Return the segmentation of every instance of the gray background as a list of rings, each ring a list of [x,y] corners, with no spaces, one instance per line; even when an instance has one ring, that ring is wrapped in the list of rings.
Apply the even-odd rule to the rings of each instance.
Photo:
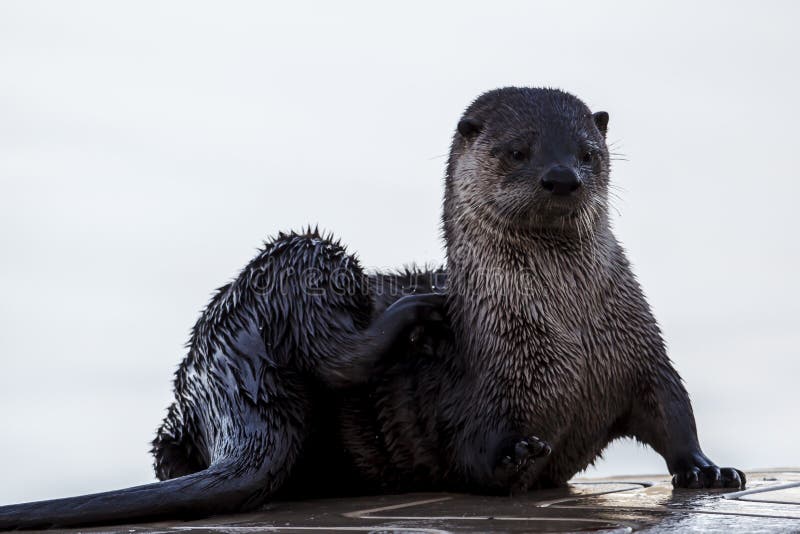
[[[182,357],[188,331],[213,290],[233,276],[269,234],[313,222],[333,231],[372,268],[443,259],[439,222],[444,157],[459,112],[480,92],[505,84],[563,87],[611,115],[609,138],[629,160],[616,162],[612,177],[620,189],[614,222],[665,332],[673,358],[692,394],[704,448],[719,463],[747,468],[800,464],[796,408],[798,365],[798,134],[798,3],[758,2],[547,2],[360,3],[41,2],[25,0],[0,2],[0,463],[2,503],[108,489],[153,480],[148,445],[171,397],[171,374]],[[590,474],[663,472],[663,461],[652,451],[625,441],[613,446]]]

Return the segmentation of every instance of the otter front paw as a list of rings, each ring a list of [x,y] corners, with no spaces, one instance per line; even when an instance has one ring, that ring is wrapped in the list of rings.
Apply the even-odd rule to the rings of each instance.
[[[524,438],[507,440],[499,447],[498,456],[494,471],[494,477],[498,487],[512,492],[525,491],[531,482],[530,476],[533,466],[537,460],[547,457],[551,452],[551,448],[548,443],[534,436]]]
[[[695,465],[680,470],[673,475],[672,481],[673,487],[678,488],[700,489],[701,488],[744,488],[746,484],[746,477],[743,472],[734,468],[721,468],[713,464],[703,466]]]

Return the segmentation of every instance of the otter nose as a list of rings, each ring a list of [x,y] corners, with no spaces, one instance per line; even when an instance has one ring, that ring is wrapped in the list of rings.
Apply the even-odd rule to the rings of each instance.
[[[573,170],[564,166],[559,165],[553,167],[546,172],[540,181],[541,184],[544,189],[551,192],[555,195],[568,195],[579,188],[581,185],[581,180]]]

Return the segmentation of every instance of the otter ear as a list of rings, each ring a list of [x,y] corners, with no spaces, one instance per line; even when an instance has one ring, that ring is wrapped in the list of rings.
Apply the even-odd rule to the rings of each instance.
[[[609,113],[602,111],[593,114],[593,118],[596,125],[603,135],[604,137],[607,132],[607,127],[609,119]]]
[[[467,139],[469,139],[477,135],[483,127],[483,123],[479,120],[472,117],[463,117],[458,124],[457,129],[461,136]]]

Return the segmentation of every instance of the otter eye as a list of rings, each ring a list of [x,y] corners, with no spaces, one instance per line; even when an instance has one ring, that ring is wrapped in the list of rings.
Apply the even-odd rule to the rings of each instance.
[[[517,150],[513,150],[510,155],[513,160],[518,162],[522,162],[526,159],[526,155],[523,151]]]
[[[584,150],[581,156],[581,159],[582,163],[587,164],[592,163],[592,162],[594,158],[594,153],[590,150]]]

